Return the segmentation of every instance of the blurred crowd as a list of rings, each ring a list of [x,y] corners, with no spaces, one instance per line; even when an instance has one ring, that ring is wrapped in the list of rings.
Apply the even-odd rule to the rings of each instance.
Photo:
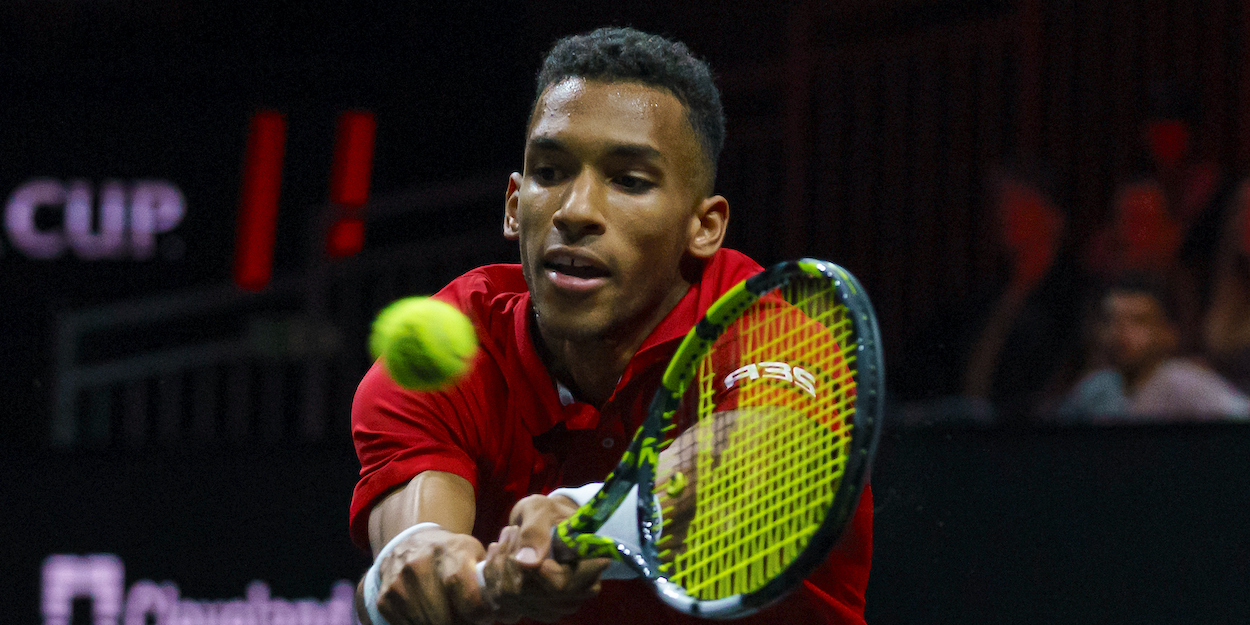
[[[1141,168],[1117,186],[1106,218],[1092,232],[1079,232],[1070,225],[1074,221],[1038,174],[1001,171],[988,183],[995,225],[1009,268],[1006,284],[998,284],[977,319],[957,342],[960,353],[946,361],[962,363],[958,376],[937,393],[914,392],[936,379],[938,367],[921,367],[910,382],[913,392],[894,411],[903,423],[920,424],[946,421],[1060,423],[1105,423],[1250,419],[1250,177],[1238,176],[1194,148],[1197,114],[1171,92],[1159,91],[1141,128]],[[930,338],[951,328],[939,322],[924,332]],[[926,349],[920,341],[908,349]]]

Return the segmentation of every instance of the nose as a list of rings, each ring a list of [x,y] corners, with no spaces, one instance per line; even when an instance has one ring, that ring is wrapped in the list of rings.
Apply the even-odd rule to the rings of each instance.
[[[604,234],[605,230],[604,212],[605,192],[604,185],[599,183],[590,168],[585,169],[568,185],[562,198],[560,207],[553,216],[553,224],[566,242],[575,242],[587,236]]]

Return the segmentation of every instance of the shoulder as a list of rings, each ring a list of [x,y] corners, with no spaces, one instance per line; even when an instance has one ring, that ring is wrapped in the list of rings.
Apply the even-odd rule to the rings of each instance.
[[[409,391],[398,386],[376,363],[364,377],[357,391],[355,411],[365,415],[390,415],[405,423],[423,419],[441,424],[447,423],[453,415],[475,415],[488,406],[482,405],[503,396],[501,389],[506,388],[503,360],[516,352],[515,342],[518,311],[524,311],[529,299],[520,265],[485,265],[466,272],[432,296],[456,307],[470,317],[476,327],[481,347],[469,373],[452,388],[433,392]]]
[[[703,280],[711,280],[715,282],[725,281],[729,283],[726,288],[761,271],[763,267],[757,262],[739,251],[727,248],[720,248],[712,258],[704,269]]]
[[[1183,359],[1171,359],[1162,364],[1149,382],[1148,397],[1163,405],[1171,407],[1175,411],[1189,413],[1193,416],[1208,415],[1243,417],[1250,416],[1250,399],[1241,393],[1230,383],[1213,370],[1198,363]]]
[[[515,264],[496,264],[483,266],[467,272],[451,282],[433,296],[455,306],[467,315],[479,329],[483,344],[506,342],[515,339],[517,315],[525,312],[529,299],[528,288],[520,266]]]
[[[699,280],[693,287],[699,293],[700,311],[704,311],[710,303],[741,281],[763,270],[761,265],[741,252],[722,247],[710,260],[706,262]]]
[[[433,296],[454,305],[465,311],[487,309],[495,299],[514,297],[529,293],[520,265],[512,264],[494,264],[476,268],[458,277]]]

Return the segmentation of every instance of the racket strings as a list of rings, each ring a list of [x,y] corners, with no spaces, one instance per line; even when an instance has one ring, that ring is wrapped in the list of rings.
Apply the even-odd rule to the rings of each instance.
[[[818,435],[779,441],[771,440],[740,441],[731,445],[731,449],[749,449],[772,443],[780,443],[775,447],[779,453],[755,454],[756,458],[746,463],[737,475],[726,471],[717,472],[711,484],[701,482],[711,493],[723,493],[726,497],[710,501],[704,512],[714,517],[724,517],[737,512],[737,522],[754,526],[760,523],[772,523],[767,527],[774,527],[788,520],[769,520],[768,514],[797,504],[811,506],[820,503],[805,497],[818,490],[827,487],[829,483],[821,481],[801,482],[802,478],[814,470],[826,470],[835,479],[841,476],[846,460],[845,456],[835,454],[828,465],[819,467],[790,462],[780,466],[787,467],[774,472],[768,478],[772,485],[801,484],[787,495],[775,500],[777,505],[769,507],[759,505],[746,509],[739,509],[740,498],[759,486],[751,484],[744,486],[735,482],[743,476],[760,476],[779,466],[776,457],[803,457],[809,454],[819,454],[829,449],[828,441]],[[769,439],[781,438],[786,432],[768,431]],[[838,436],[844,432],[833,432],[833,445],[839,445]],[[713,528],[707,527],[703,532],[711,532]],[[734,459],[730,458],[725,461],[731,464]]]
[[[756,590],[781,573],[802,551],[823,520],[837,490],[847,459],[855,397],[856,345],[849,311],[837,301],[827,282],[799,281],[761,298],[732,325],[700,363],[695,378],[698,422],[693,426],[693,440],[676,451],[687,458],[681,464],[694,467],[696,485],[694,511],[681,541],[662,552],[668,577],[697,599],[708,600]],[[732,381],[736,397],[731,406],[724,403]]]
[[[828,430],[801,413],[762,415],[747,414],[746,408],[736,414],[737,425],[721,454],[701,453],[695,519],[686,533],[684,551],[674,558],[675,572],[671,579],[686,588],[688,593],[704,600],[753,591],[778,574],[802,551],[810,534],[817,528],[832,497],[845,464],[845,442],[837,431]]]

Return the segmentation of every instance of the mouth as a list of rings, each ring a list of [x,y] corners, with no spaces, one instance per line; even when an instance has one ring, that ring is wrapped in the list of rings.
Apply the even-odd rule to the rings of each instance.
[[[611,274],[600,260],[583,252],[566,248],[555,248],[544,254],[542,265],[546,274],[557,287],[577,291],[584,291],[600,286]]]

